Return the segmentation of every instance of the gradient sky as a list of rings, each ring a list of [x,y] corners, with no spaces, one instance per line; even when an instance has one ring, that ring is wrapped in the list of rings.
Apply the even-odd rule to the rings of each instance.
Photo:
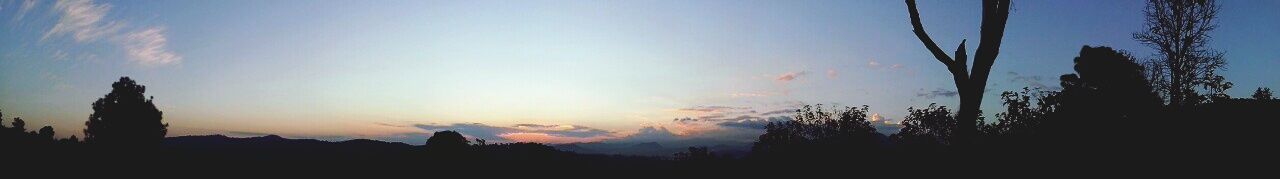
[[[91,111],[89,104],[109,91],[111,82],[128,75],[146,86],[171,126],[170,135],[223,134],[234,135],[279,134],[287,136],[328,139],[371,138],[416,143],[429,131],[453,129],[468,135],[498,141],[572,142],[645,138],[656,132],[682,138],[697,137],[751,139],[759,130],[739,130],[726,122],[754,122],[788,114],[768,112],[793,109],[799,104],[867,105],[887,124],[899,120],[909,107],[936,103],[955,107],[957,98],[931,93],[955,90],[950,75],[923,47],[912,33],[903,1],[452,1],[303,1],[299,0],[139,1],[54,1],[0,0],[0,106],[7,118],[22,117],[32,126],[54,125],[58,136],[78,135]],[[994,67],[983,109],[996,112],[999,92],[1033,86],[1056,88],[1058,75],[1071,72],[1072,60],[1083,45],[1108,45],[1147,59],[1153,51],[1130,38],[1142,25],[1142,1],[1016,1],[1013,8],[1001,53]],[[1274,12],[1280,1],[1221,1],[1220,25],[1210,46],[1225,52],[1229,65],[1224,75],[1237,85],[1228,94],[1247,97],[1258,86],[1280,87],[1280,72],[1266,68],[1280,66],[1280,13]],[[919,8],[927,30],[948,52],[963,39],[978,40],[980,4],[975,1],[922,1]],[[673,121],[685,117],[704,120]]]

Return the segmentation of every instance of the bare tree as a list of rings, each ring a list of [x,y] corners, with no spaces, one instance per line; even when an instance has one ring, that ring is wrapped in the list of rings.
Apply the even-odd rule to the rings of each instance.
[[[916,5],[915,0],[906,0],[914,33],[939,62],[945,65],[952,75],[960,97],[960,106],[957,115],[957,127],[952,140],[953,144],[968,144],[977,133],[977,123],[980,112],[981,101],[992,65],[997,57],[1008,17],[1010,0],[984,0],[982,4],[983,9],[981,27],[981,39],[974,58],[972,72],[968,66],[967,57],[965,50],[965,41],[961,42],[955,53],[954,59],[946,54],[930,37],[923,28]]]
[[[1197,104],[1205,99],[1224,98],[1225,90],[1231,88],[1231,83],[1225,81],[1223,77],[1217,74],[1217,70],[1226,66],[1221,53],[1212,49],[1207,46],[1211,38],[1209,33],[1217,27],[1216,17],[1219,7],[1214,0],[1149,0],[1145,9],[1146,21],[1144,30],[1133,34],[1134,39],[1147,45],[1156,50],[1157,59],[1154,59],[1148,67],[1154,85],[1163,96],[1168,98],[1170,106],[1185,106]],[[1195,87],[1201,87],[1210,93],[1207,98],[1196,93]]]

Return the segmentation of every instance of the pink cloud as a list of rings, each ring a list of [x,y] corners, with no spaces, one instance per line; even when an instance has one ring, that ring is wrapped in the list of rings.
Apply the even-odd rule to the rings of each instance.
[[[730,93],[729,95],[734,98],[751,97],[765,97],[770,96],[770,94],[764,93],[759,93],[743,92],[739,92],[737,93]]]
[[[522,142],[547,143],[555,144],[568,143],[578,143],[597,142],[615,138],[611,136],[600,136],[578,137],[555,135],[545,133],[527,132],[517,132],[513,133],[509,133],[499,134],[498,136],[508,140]]]
[[[478,123],[464,123],[460,124],[441,125],[431,124],[417,124],[412,126],[430,132],[448,130],[456,131],[470,138],[476,138],[489,140],[493,140],[497,142],[528,142],[551,143],[594,142],[608,139],[617,138],[616,133],[612,131],[573,125],[552,125],[530,124],[518,124],[510,127],[494,126]]]
[[[799,77],[804,75],[808,72],[802,71],[798,72],[789,72],[778,76],[775,80],[781,82],[788,82],[794,80]]]

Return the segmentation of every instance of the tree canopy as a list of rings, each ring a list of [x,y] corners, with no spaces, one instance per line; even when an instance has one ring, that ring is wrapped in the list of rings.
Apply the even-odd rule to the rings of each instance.
[[[168,125],[162,121],[162,112],[157,109],[151,98],[146,98],[144,94],[146,90],[145,86],[138,84],[128,77],[123,77],[118,81],[112,84],[112,91],[92,104],[93,112],[86,123],[85,140],[91,143],[99,143],[109,145],[158,145],[168,132]]]

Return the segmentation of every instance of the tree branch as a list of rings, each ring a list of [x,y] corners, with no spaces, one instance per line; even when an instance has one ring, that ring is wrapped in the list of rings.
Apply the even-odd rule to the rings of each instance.
[[[982,84],[974,84],[980,86],[985,86],[986,79],[995,60],[998,54],[1009,12],[1009,0],[985,0],[983,3],[983,18],[981,26],[981,37],[979,46],[975,53],[973,72],[970,76],[974,78],[976,83],[984,83]]]
[[[918,38],[935,57],[935,58],[948,67],[953,73],[957,72],[954,69],[955,63],[944,51],[939,48],[936,44],[929,36],[924,29],[922,25],[916,5],[915,0],[905,0],[910,14],[911,23],[913,27],[913,31]]]
[[[959,46],[955,52],[955,57],[956,65],[957,65],[962,69],[968,69],[967,64],[967,56],[965,46],[965,42],[968,40],[966,39],[961,42]]]

